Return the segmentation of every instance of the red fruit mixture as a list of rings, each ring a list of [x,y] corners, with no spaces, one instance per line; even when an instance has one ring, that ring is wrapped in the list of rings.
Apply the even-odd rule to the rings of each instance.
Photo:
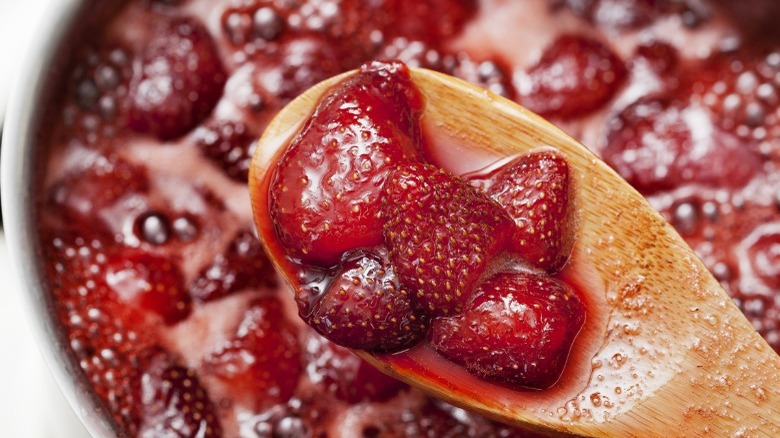
[[[342,307],[365,313],[384,304],[386,320],[371,320],[372,349],[392,350],[410,345],[425,331],[432,340],[437,327],[428,316],[393,320],[390,306],[407,306],[415,317],[417,288],[403,287],[387,248],[349,249],[335,267],[309,267],[303,280],[308,289],[295,299],[279,282],[255,235],[244,182],[254,141],[277,110],[314,83],[373,59],[393,59],[459,76],[544,113],[595,150],[642,191],[679,230],[774,349],[780,351],[778,170],[777,79],[780,62],[777,1],[526,0],[518,3],[477,0],[393,1],[136,0],[125,3],[81,31],[82,40],[64,42],[60,52],[72,63],[61,67],[40,133],[41,182],[34,200],[52,312],[80,385],[116,425],[116,435],[205,434],[227,436],[530,436],[528,432],[503,426],[435,400],[380,373],[299,322],[297,306],[344,333],[357,332],[353,318],[332,320]],[[568,226],[562,214],[531,235],[522,221],[545,202],[522,202],[524,174],[491,180],[513,166],[551,168],[557,160],[547,157],[474,173],[484,163],[464,166],[465,180],[504,209],[515,223],[515,244],[526,238],[539,252],[500,249],[541,276],[566,268],[569,240],[540,238]],[[477,300],[507,265],[486,269],[460,314],[433,318],[467,327]],[[531,188],[527,199],[555,199],[562,207],[560,189],[537,196]],[[399,304],[383,291],[399,288],[412,293]],[[412,151],[409,161],[427,161],[430,151]],[[500,315],[498,304],[486,298],[478,305]],[[384,247],[384,221],[372,238]],[[380,272],[381,281],[369,285],[369,272]],[[438,348],[462,348],[463,338]],[[329,285],[335,292],[313,306]],[[373,293],[360,295],[354,281]],[[507,329],[502,318],[494,330]]]
[[[427,341],[431,324],[430,345],[477,376],[513,386],[542,389],[552,386],[560,376],[574,340],[585,320],[584,309],[578,296],[558,280],[547,276],[546,269],[555,274],[567,259],[573,232],[569,225],[569,172],[567,162],[552,148],[526,154],[488,173],[475,174],[470,182],[423,160],[429,147],[419,134],[419,113],[409,111],[410,106],[420,107],[420,99],[406,66],[399,62],[372,62],[328,91],[300,132],[284,150],[269,183],[269,210],[256,212],[260,224],[268,213],[277,236],[299,279],[312,276],[307,271],[326,272],[317,282],[325,287],[300,285],[312,294],[299,302],[299,312],[306,322],[329,340],[346,347],[381,352],[397,352]],[[532,311],[511,313],[494,310],[492,318],[482,308],[502,301],[513,300],[514,307],[530,307]],[[347,184],[330,184],[324,169],[346,169]],[[334,201],[355,207],[335,218],[330,207]],[[515,265],[515,273],[495,280],[489,273]],[[377,143],[411,151],[389,155],[376,147]],[[469,334],[467,328],[482,325],[490,336]],[[390,125],[383,136],[352,134],[380,131]],[[528,271],[539,271],[537,281],[527,281]],[[327,257],[313,257],[318,247],[327,252]],[[511,320],[503,324],[515,327],[501,328],[501,317]],[[325,234],[337,226],[338,235]],[[385,117],[363,116],[368,112]],[[316,184],[309,175],[320,176]],[[480,291],[488,287],[493,295]]]

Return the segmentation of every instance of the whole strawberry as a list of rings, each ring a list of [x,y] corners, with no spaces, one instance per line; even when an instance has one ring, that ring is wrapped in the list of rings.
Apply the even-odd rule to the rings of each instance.
[[[514,252],[531,265],[550,272],[558,272],[568,259],[573,239],[573,234],[570,225],[571,214],[569,204],[570,189],[568,164],[561,154],[552,149],[542,149],[519,156],[512,161],[485,175],[471,177],[470,181],[504,207],[517,226],[511,245]]]
[[[420,341],[428,330],[427,319],[424,314],[413,301],[408,290],[400,283],[385,251],[375,254],[360,252],[350,255],[305,319],[314,329],[333,342],[351,348],[378,351],[395,351],[409,347]]]
[[[385,187],[383,215],[387,220],[384,226],[385,243],[390,250],[390,258],[402,284],[409,288],[414,297],[432,316],[458,314],[491,261],[500,255],[510,240],[515,227],[511,219],[499,205],[461,179],[431,164],[413,163],[399,166],[389,177]]]
[[[216,408],[209,395],[194,372],[190,369],[171,360],[170,356],[161,354],[152,359],[141,380],[141,395],[143,404],[144,420],[138,434],[139,438],[167,438],[190,437],[217,438],[223,436],[221,425],[216,414]]]
[[[536,389],[548,388],[557,382],[565,365],[574,339],[582,327],[585,317],[584,308],[578,296],[564,283],[549,277],[522,273],[499,273],[482,283],[461,315],[436,319],[432,326],[431,344],[446,358],[463,366],[474,375],[501,383]]]
[[[417,121],[420,99],[410,84],[409,72],[402,63],[377,63],[363,65],[360,73],[340,83],[326,96],[302,130],[281,158],[270,186],[270,211],[278,237],[290,256],[305,263],[327,267],[337,265],[344,251],[378,245],[382,242],[382,219],[380,215],[381,190],[387,175],[396,165],[410,160],[418,155],[420,135]]]
[[[614,96],[626,80],[628,72],[622,60],[606,45],[600,41],[579,35],[565,34],[556,39],[544,52],[540,58],[519,81],[520,103],[543,116],[569,119],[586,115],[600,108]]]
[[[205,358],[203,368],[205,372],[221,381],[236,400],[241,400],[243,404],[258,410],[268,409],[272,405],[287,402],[293,394],[298,383],[302,368],[300,348],[297,328],[284,315],[282,302],[273,295],[252,300],[243,315],[233,336],[220,345]]]
[[[213,110],[221,96],[227,77],[215,44],[207,29],[198,21],[192,18],[180,18],[165,26],[145,48],[141,61],[139,78],[130,86],[129,126],[136,131],[155,135],[162,140],[171,140],[184,134],[204,120]]]

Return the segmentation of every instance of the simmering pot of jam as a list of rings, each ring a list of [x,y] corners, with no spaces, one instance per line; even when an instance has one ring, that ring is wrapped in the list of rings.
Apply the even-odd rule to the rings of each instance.
[[[250,156],[265,126],[279,109],[315,83],[374,59],[400,59],[410,66],[434,69],[477,83],[552,120],[594,150],[645,196],[680,232],[771,346],[780,352],[780,38],[756,20],[775,13],[760,1],[747,2],[735,13],[726,2],[695,0],[377,0],[131,0],[81,24],[64,51],[36,132],[36,169],[25,182],[36,196],[25,201],[34,233],[31,260],[37,263],[52,335],[62,347],[62,360],[88,401],[117,435],[226,437],[285,436],[529,436],[533,435],[443,403],[379,372],[302,324],[291,294],[279,280],[254,233],[247,184]],[[574,400],[583,410],[594,400]]]

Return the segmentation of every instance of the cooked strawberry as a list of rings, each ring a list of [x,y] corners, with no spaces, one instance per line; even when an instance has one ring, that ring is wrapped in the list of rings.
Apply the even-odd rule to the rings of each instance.
[[[242,122],[232,122],[228,121],[215,123],[201,127],[195,130],[196,144],[203,154],[223,170],[226,175],[234,180],[245,183],[248,179],[249,165],[255,145],[259,137]]]
[[[143,373],[141,392],[142,392],[144,421],[137,436],[145,438],[158,437],[168,437],[172,438],[185,437],[222,438],[222,429],[216,414],[216,409],[208,394],[193,371],[175,362],[167,355],[157,355]]]
[[[118,45],[109,45],[88,49],[83,55],[79,55],[78,66],[74,70],[69,87],[69,107],[69,121],[68,126],[81,141],[89,145],[97,145],[116,135],[117,129],[124,126],[127,109],[126,98],[132,75],[132,57],[127,49]]]
[[[66,336],[66,340],[86,378],[110,415],[121,429],[134,437],[142,420],[140,389],[141,373],[151,355],[157,351],[155,336],[144,324],[143,315],[133,309],[123,306],[105,282],[106,262],[108,249],[104,243],[96,239],[87,239],[69,234],[61,234],[48,240],[45,248],[55,305],[55,312]]]
[[[574,339],[584,323],[584,308],[578,296],[564,283],[546,276],[520,273],[499,273],[485,281],[478,289],[464,310],[463,314],[434,320],[432,327],[431,343],[439,352],[450,360],[463,366],[474,375],[501,383],[536,389],[548,388],[557,382],[562,372]]]
[[[202,270],[189,286],[189,291],[193,298],[202,301],[210,301],[224,297],[236,292],[252,288],[268,288],[275,287],[277,283],[277,277],[272,265],[258,239],[251,232],[242,231],[230,242],[224,253],[218,254],[210,264]]]
[[[418,124],[420,98],[412,86],[408,70],[400,63],[375,63],[363,65],[360,73],[342,82],[326,95],[304,127],[280,160],[270,186],[270,214],[281,242],[291,256],[306,263],[324,266],[336,265],[345,251],[379,244],[382,240],[382,219],[380,215],[381,189],[389,170],[417,155],[420,134]]]
[[[82,164],[68,173],[52,186],[49,198],[51,207],[59,211],[69,226],[83,224],[85,229],[91,231],[105,231],[109,228],[100,214],[109,209],[122,198],[145,193],[149,191],[149,182],[146,170],[113,155],[107,156],[91,154],[82,158]]]
[[[641,88],[633,87],[633,92],[641,93],[637,98],[643,96],[668,95],[676,92],[683,82],[686,75],[680,72],[681,66],[679,54],[676,48],[668,43],[656,40],[651,40],[637,46],[629,63],[633,84],[641,84]]]
[[[255,64],[260,66],[259,71],[252,78],[253,85],[258,95],[263,97],[264,105],[271,108],[280,108],[299,95],[314,85],[330,77],[359,66],[359,62],[351,63],[341,58],[341,52],[338,47],[321,40],[311,35],[302,35],[286,41],[278,49],[267,55],[256,60]]]
[[[384,374],[357,356],[350,350],[332,343],[312,330],[306,330],[304,340],[305,361],[308,365],[306,370],[312,380],[322,385],[323,390],[332,393],[340,399],[352,404],[367,401],[386,401],[408,387],[408,385]]]
[[[495,202],[459,178],[430,164],[413,163],[399,166],[387,179],[382,215],[387,220],[384,226],[385,242],[390,251],[390,258],[400,281],[412,294],[414,299],[432,315],[449,315],[459,313],[491,261],[503,251],[514,233],[515,225],[505,211]]]
[[[373,253],[358,251],[347,255],[341,268],[304,318],[308,324],[332,342],[350,348],[377,351],[397,351],[411,346],[420,341],[427,331],[427,319],[421,310],[417,308],[408,290],[398,282],[398,278],[384,251]]]
[[[531,67],[518,82],[519,102],[530,109],[546,117],[554,117],[568,119],[587,114],[600,108],[614,96],[627,77],[627,71],[621,59],[608,47],[598,40],[582,36],[568,34],[559,37],[550,46],[546,48],[538,62]]]
[[[204,368],[207,372],[219,378],[229,386],[234,398],[248,404],[255,409],[261,410],[286,401],[291,397],[297,385],[302,369],[300,347],[297,335],[297,329],[285,318],[280,301],[273,297],[265,297],[254,300],[244,314],[234,336],[205,358]]]
[[[759,157],[736,136],[715,126],[709,111],[697,104],[685,106],[680,102],[669,99],[643,99],[626,107],[608,123],[606,145],[602,151],[603,159],[637,189],[646,194],[673,188],[686,183],[695,182],[699,184],[718,185],[726,184],[731,187],[740,187],[749,181],[761,166]]]
[[[203,25],[191,18],[179,18],[161,28],[159,32],[146,47],[142,56],[140,78],[134,80],[130,92],[129,126],[139,132],[151,133],[163,140],[168,140],[182,135],[194,127],[208,116],[221,96],[226,77],[219,55],[210,35]]]
[[[99,304],[74,302],[66,304],[68,310],[61,312],[60,319],[67,324],[68,342],[79,365],[96,394],[105,406],[109,413],[122,429],[133,435],[142,422],[140,385],[142,376],[141,369],[157,349],[147,331],[132,329],[133,324],[127,322],[128,311],[110,301]]]
[[[191,298],[184,288],[183,283],[183,276],[178,266],[170,259],[140,250],[130,249],[116,252],[108,258],[105,276],[106,282],[120,299],[131,304],[141,310],[155,314],[160,316],[166,324],[174,324],[186,318],[191,311]]]
[[[712,112],[712,117],[718,126],[749,141],[776,138],[780,133],[780,110],[778,106],[780,87],[777,82],[777,78],[780,74],[780,50],[762,54],[747,50],[728,54],[715,54],[693,70],[690,74],[692,81],[692,101],[701,104]]]
[[[563,156],[551,149],[543,149],[522,155],[489,173],[469,178],[470,182],[498,202],[515,222],[517,226],[511,246],[513,251],[533,266],[552,272],[558,271],[568,259],[573,237],[569,224],[571,214],[569,210],[569,167]]]

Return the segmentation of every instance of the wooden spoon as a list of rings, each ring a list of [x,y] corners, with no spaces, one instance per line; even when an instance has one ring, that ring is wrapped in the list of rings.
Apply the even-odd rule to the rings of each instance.
[[[780,358],[755,330],[686,243],[648,202],[588,149],[545,120],[510,101],[485,90],[449,76],[422,69],[412,69],[412,80],[427,99],[421,124],[435,143],[448,146],[437,164],[451,168],[552,145],[564,153],[572,170],[577,219],[577,239],[570,264],[562,274],[584,292],[588,313],[586,324],[575,343],[564,374],[555,386],[545,391],[518,391],[480,380],[440,357],[428,347],[417,347],[402,353],[380,355],[356,350],[357,354],[385,372],[452,403],[508,423],[541,431],[593,436],[658,436],[679,435],[780,436]],[[285,107],[267,128],[254,155],[250,175],[250,187],[258,231],[275,266],[293,288],[298,284],[275,236],[268,212],[268,183],[278,157],[313,110],[322,94],[352,71],[317,85]],[[455,171],[474,170],[467,165]]]

